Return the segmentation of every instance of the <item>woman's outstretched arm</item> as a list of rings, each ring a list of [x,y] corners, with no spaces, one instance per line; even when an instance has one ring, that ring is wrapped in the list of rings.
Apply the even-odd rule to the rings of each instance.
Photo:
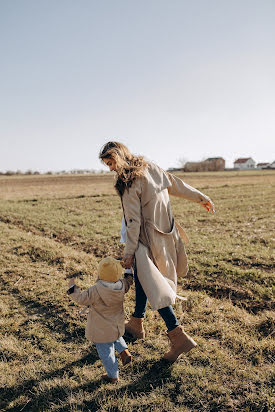
[[[198,190],[191,186],[187,184],[181,179],[174,175],[170,173],[166,172],[167,175],[171,184],[171,185],[168,189],[169,194],[174,196],[181,197],[194,202],[198,203],[208,211],[214,214],[215,210],[214,205],[210,198]]]

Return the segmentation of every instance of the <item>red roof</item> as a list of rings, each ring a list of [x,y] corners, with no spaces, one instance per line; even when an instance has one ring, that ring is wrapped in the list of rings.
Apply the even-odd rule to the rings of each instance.
[[[245,163],[250,159],[252,158],[240,158],[238,159],[234,162],[234,164],[237,163]]]

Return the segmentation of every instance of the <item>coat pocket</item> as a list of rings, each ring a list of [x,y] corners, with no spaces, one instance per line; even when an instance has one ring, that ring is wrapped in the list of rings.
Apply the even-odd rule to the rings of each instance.
[[[146,242],[152,259],[161,272],[164,273],[171,271],[171,267],[174,266],[176,272],[179,277],[182,277],[186,275],[188,271],[187,256],[182,238],[183,236],[187,244],[189,239],[183,229],[173,219],[170,231],[168,232],[164,232],[157,227],[153,222],[148,219],[144,220],[144,230],[146,237]]]

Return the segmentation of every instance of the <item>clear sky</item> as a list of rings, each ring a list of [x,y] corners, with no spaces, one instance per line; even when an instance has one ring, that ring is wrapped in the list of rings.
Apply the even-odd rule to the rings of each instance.
[[[275,0],[25,0],[0,0],[0,50],[1,54],[0,73],[0,170],[37,170],[104,169],[98,158],[99,148],[109,140],[118,140],[127,145],[133,153],[142,154],[165,168],[179,166],[179,159],[200,160],[206,157],[223,156],[229,168],[237,157],[253,157],[256,162],[275,161]]]

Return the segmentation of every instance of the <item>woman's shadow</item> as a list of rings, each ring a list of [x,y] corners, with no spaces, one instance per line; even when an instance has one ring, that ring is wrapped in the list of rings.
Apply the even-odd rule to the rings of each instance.
[[[19,411],[24,410],[36,412],[48,407],[48,402],[57,398],[61,404],[57,411],[68,411],[68,395],[72,392],[71,388],[65,386],[48,389],[41,392],[27,403],[21,403],[14,407],[8,406],[19,397],[23,393],[32,393],[34,387],[45,381],[64,376],[64,373],[71,374],[75,366],[83,366],[87,365],[91,366],[99,359],[95,348],[82,358],[74,362],[68,364],[62,368],[51,372],[40,375],[38,379],[33,379],[26,381],[19,385],[1,391],[1,410],[10,411]],[[133,381],[118,388],[115,385],[107,389],[111,392],[116,392],[116,397],[124,396],[126,391],[133,393],[150,393],[153,389],[162,385],[171,378],[171,370],[170,363],[163,359],[160,359],[153,363],[149,360],[133,363],[132,368]],[[106,384],[99,377],[77,387],[73,391],[74,393],[81,392],[91,393],[100,387],[100,392],[106,392]],[[98,410],[99,405],[96,398],[89,401],[83,400],[83,403],[76,405],[85,411]]]

